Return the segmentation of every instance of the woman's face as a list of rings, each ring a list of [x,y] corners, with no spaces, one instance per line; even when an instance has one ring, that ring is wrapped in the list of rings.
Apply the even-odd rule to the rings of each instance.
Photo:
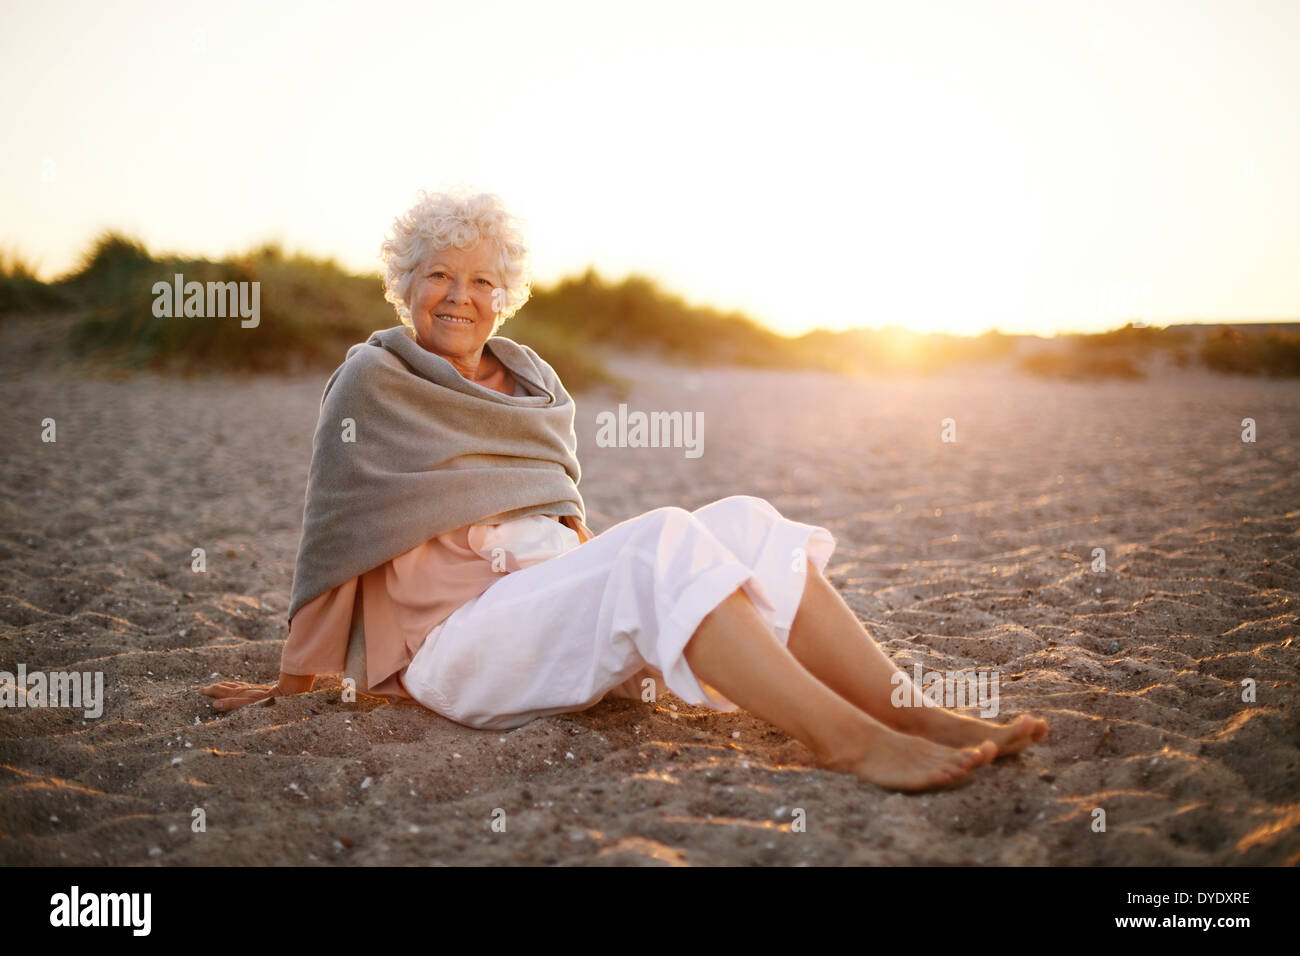
[[[424,348],[447,359],[464,374],[476,368],[484,344],[494,331],[497,315],[494,305],[494,290],[502,285],[497,268],[497,250],[492,242],[480,241],[467,250],[452,247],[434,251],[411,281],[410,306],[412,322],[417,339]]]

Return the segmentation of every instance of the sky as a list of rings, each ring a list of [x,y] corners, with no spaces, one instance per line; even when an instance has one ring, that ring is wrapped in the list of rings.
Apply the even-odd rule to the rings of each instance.
[[[860,2],[534,2],[170,3],[2,0],[0,17],[0,248],[23,255],[47,278],[72,268],[99,231],[112,227],[142,239],[151,250],[221,257],[269,240],[375,274],[383,235],[420,190],[464,186],[499,195],[526,226],[537,285],[595,269],[607,278],[646,274],[691,303],[740,310],[781,333],[889,324],[951,333],[1097,331],[1126,322],[1300,319],[1300,2]]]

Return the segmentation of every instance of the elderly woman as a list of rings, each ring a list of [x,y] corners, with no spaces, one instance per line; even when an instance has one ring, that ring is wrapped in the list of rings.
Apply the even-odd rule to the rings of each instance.
[[[661,507],[593,535],[584,523],[572,400],[552,368],[534,350],[494,333],[528,299],[527,253],[517,226],[494,195],[422,195],[383,245],[386,295],[403,322],[354,346],[326,385],[316,432],[280,678],[274,687],[230,681],[203,687],[218,711],[312,689],[314,675],[347,672],[372,694],[411,698],[449,719],[475,728],[512,729],[538,717],[590,708],[608,694],[649,697],[661,684],[684,700],[725,712],[742,706],[808,746],[821,764],[885,787],[912,790],[944,785],[1001,755],[1019,752],[1047,731],[1044,721],[1024,716],[1002,726],[935,706],[894,706],[926,699],[891,662],[822,574],[836,544],[827,529],[786,519],[762,499],[733,495],[695,510]]]

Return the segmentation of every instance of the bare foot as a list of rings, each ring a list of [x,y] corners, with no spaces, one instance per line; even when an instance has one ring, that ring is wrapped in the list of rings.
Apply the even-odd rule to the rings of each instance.
[[[1044,738],[1049,728],[1045,720],[1021,714],[1008,724],[997,724],[992,721],[960,714],[938,707],[926,707],[915,709],[916,723],[908,728],[909,732],[931,741],[953,747],[969,747],[984,741],[992,741],[996,748],[998,757],[1019,753],[1031,744]]]
[[[866,781],[888,789],[911,791],[931,789],[948,785],[965,776],[974,768],[991,762],[997,755],[997,746],[987,741],[961,747],[953,747],[898,732],[881,726],[855,753],[822,759],[822,763],[829,769],[851,773]]]

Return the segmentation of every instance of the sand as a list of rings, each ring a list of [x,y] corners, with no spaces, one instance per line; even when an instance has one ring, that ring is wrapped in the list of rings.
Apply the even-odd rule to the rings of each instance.
[[[704,412],[704,450],[597,448],[595,414],[618,407],[608,394],[578,395],[582,485],[594,531],[667,504],[693,508],[733,493],[762,496],[791,518],[828,527],[839,543],[827,572],[868,629],[904,668],[997,670],[1002,718],[1029,711],[1050,721],[1050,738],[944,792],[903,796],[815,767],[805,747],[744,712],[721,715],[667,696],[652,704],[618,699],[502,734],[462,728],[409,701],[342,700],[335,678],[308,694],[219,716],[194,688],[219,678],[274,681],[280,654],[322,374],[285,378],[102,376],[32,345],[45,320],[10,320],[0,327],[3,520],[0,533],[0,669],[103,671],[106,703],[97,720],[65,708],[0,709],[0,863],[139,865],[272,864],[781,864],[1294,864],[1300,860],[1300,785],[1296,639],[1300,589],[1300,384],[1182,372],[1135,383],[1053,384],[1019,377],[1003,366],[925,379],[851,381],[820,373],[687,369],[626,357],[615,365],[637,379],[629,409]],[[56,419],[57,442],[40,442],[44,418]],[[1257,442],[1240,441],[1245,417],[1256,420]],[[190,570],[195,547],[206,549],[207,571]],[[941,442],[941,420],[952,417],[957,441]],[[1094,549],[1105,549],[1106,571],[1093,571]],[[1255,681],[1255,701],[1242,701],[1244,679]]]

